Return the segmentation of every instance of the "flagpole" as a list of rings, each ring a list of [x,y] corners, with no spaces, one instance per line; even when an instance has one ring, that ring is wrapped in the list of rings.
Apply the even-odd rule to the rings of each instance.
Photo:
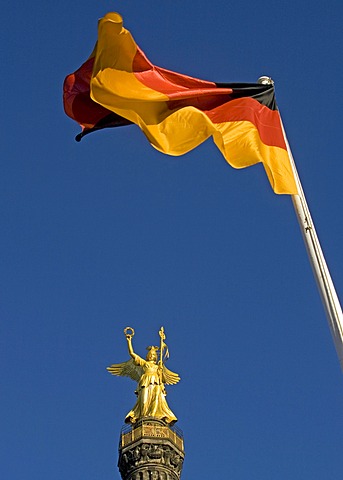
[[[335,346],[342,370],[343,370],[343,315],[341,306],[323,253],[309,209],[296,167],[294,159],[283,127],[284,135],[296,182],[299,193],[299,195],[292,195],[292,201],[302,234],[313,271],[322,300]]]
[[[298,195],[292,195],[292,201],[309,258],[321,297],[326,314],[336,350],[342,370],[343,370],[343,315],[341,306],[330,274],[314,225],[306,199],[297,170],[282,121],[281,122],[283,133],[294,175],[298,191]],[[258,83],[267,84],[274,84],[273,80],[269,77],[259,77]]]

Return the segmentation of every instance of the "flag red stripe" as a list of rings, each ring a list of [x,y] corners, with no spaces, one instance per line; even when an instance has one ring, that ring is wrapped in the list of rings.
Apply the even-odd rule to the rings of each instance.
[[[235,99],[231,99],[232,88],[218,88],[214,82],[206,81],[157,67],[149,61],[142,50],[138,47],[132,63],[132,71],[135,76],[143,85],[166,95],[171,100],[167,103],[169,110],[176,110],[186,107],[192,106],[204,112],[210,119],[214,123],[249,121],[257,128],[261,139],[266,145],[275,146],[286,149],[281,127],[279,113],[261,104],[256,100],[249,97]]]

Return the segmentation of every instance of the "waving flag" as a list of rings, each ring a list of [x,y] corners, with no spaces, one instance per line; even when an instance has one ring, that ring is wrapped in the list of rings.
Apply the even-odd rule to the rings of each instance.
[[[97,43],[90,57],[77,71],[66,78],[64,85],[64,111],[81,125],[82,131],[75,139],[79,140],[88,133],[103,128],[121,126],[133,123],[139,126],[154,147],[164,153],[172,155],[181,155],[193,149],[211,136],[228,163],[235,168],[243,168],[262,162],[274,192],[282,194],[297,194],[297,189],[284,138],[279,114],[275,101],[273,85],[226,83],[215,83],[194,78],[154,66],[136,44],[129,31],[124,28],[121,16],[116,13],[108,13],[99,23]]]

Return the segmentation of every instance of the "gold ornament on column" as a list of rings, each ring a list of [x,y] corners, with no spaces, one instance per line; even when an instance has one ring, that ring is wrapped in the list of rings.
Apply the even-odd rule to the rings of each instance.
[[[145,417],[151,417],[162,420],[171,425],[178,420],[167,404],[165,385],[169,385],[178,383],[180,379],[179,375],[166,368],[164,362],[169,356],[168,348],[165,342],[166,337],[163,326],[159,331],[160,341],[160,346],[151,346],[147,347],[148,352],[145,360],[133,351],[132,340],[135,333],[133,327],[125,327],[124,332],[128,346],[128,352],[132,358],[124,363],[114,364],[106,368],[112,375],[123,376],[127,376],[138,382],[136,393],[137,397],[137,401],[135,405],[125,418],[125,422],[134,424],[138,420]]]

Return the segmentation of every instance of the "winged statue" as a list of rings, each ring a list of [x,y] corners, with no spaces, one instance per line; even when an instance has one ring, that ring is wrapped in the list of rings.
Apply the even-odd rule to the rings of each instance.
[[[147,347],[148,352],[145,359],[136,354],[133,349],[132,342],[134,331],[132,327],[127,327],[123,330],[127,340],[129,354],[132,358],[127,361],[119,364],[112,365],[106,368],[112,375],[121,376],[126,376],[134,380],[138,383],[136,392],[137,400],[135,405],[125,418],[125,422],[134,424],[138,420],[144,417],[151,417],[163,420],[169,424],[173,424],[178,420],[167,404],[165,385],[177,384],[180,380],[179,374],[173,372],[166,367],[163,360],[167,359],[169,355],[167,346],[164,342],[165,338],[164,328],[162,326],[159,332],[160,338],[160,347],[154,346]],[[160,354],[160,358],[158,360],[158,350]]]

